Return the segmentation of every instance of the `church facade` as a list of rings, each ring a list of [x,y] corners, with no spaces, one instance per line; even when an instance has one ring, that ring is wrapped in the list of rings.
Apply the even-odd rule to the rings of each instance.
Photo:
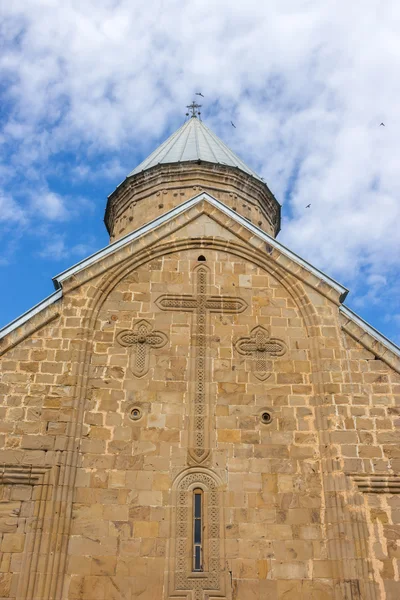
[[[105,218],[111,245],[54,278],[56,293],[0,331],[0,490],[0,600],[398,600],[400,596],[400,350],[342,304],[348,290],[277,242],[281,208],[265,183],[204,125],[194,110],[188,121],[128,176],[109,198]]]

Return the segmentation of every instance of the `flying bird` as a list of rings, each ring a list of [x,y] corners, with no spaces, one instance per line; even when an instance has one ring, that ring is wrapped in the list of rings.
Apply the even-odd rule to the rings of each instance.
[[[231,125],[235,128],[236,128],[235,124],[231,121]]]
[[[204,98],[204,95],[202,93],[198,92],[194,94],[200,96]]]
[[[382,122],[381,121],[380,126],[384,126],[386,125]]]
[[[310,208],[311,206],[311,204],[309,204],[304,208]]]

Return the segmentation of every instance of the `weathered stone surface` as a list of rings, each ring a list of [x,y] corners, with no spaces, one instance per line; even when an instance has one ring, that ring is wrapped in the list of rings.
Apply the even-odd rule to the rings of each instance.
[[[65,282],[63,298],[52,321],[34,330],[32,322],[21,328],[1,357],[0,456],[0,598],[24,600],[33,589],[37,600],[48,597],[66,600],[204,598],[202,584],[216,597],[231,599],[392,600],[399,597],[400,479],[399,432],[400,376],[394,360],[376,360],[373,347],[341,328],[336,292],[299,267],[265,251],[249,231],[205,203],[103,262]],[[192,493],[198,486],[204,495],[204,580],[192,574]],[[136,225],[181,201],[172,183],[165,194],[156,187],[134,207]],[[238,181],[220,182],[219,199],[231,206],[238,200],[231,188]],[[131,207],[117,201],[116,236],[125,234],[120,219]],[[165,197],[163,209],[150,205],[159,192]],[[143,341],[134,326],[144,321],[148,324]],[[134,331],[136,336],[122,344],[120,334]],[[255,199],[245,187],[241,192],[251,204]],[[192,196],[204,185],[192,180]],[[199,264],[206,269],[203,281],[197,278]],[[164,345],[149,336],[161,332]],[[255,327],[267,332],[257,340]]]
[[[109,197],[105,220],[112,242],[158,217],[187,200],[205,191],[236,211],[247,219],[273,236],[279,231],[280,221],[280,206],[266,185],[251,177],[220,165],[214,165],[186,163],[162,165],[137,175],[133,178],[126,181]],[[205,228],[195,228],[189,235],[212,237],[222,236],[226,240],[230,233],[217,229],[215,221],[209,220]]]

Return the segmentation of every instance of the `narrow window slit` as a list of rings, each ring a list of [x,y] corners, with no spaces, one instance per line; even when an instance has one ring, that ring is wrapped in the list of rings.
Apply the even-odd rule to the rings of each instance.
[[[195,489],[193,492],[193,571],[203,571],[203,493],[201,489]]]

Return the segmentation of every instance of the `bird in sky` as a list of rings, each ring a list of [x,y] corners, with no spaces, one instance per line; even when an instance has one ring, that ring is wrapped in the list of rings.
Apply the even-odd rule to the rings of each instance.
[[[235,124],[231,121],[231,125],[235,128],[236,128]]]
[[[381,121],[380,126],[384,126],[386,125],[382,122]]]
[[[310,208],[311,206],[311,204],[309,204],[304,208]]]
[[[204,96],[201,92],[198,92],[194,94],[200,96],[204,98]]]

